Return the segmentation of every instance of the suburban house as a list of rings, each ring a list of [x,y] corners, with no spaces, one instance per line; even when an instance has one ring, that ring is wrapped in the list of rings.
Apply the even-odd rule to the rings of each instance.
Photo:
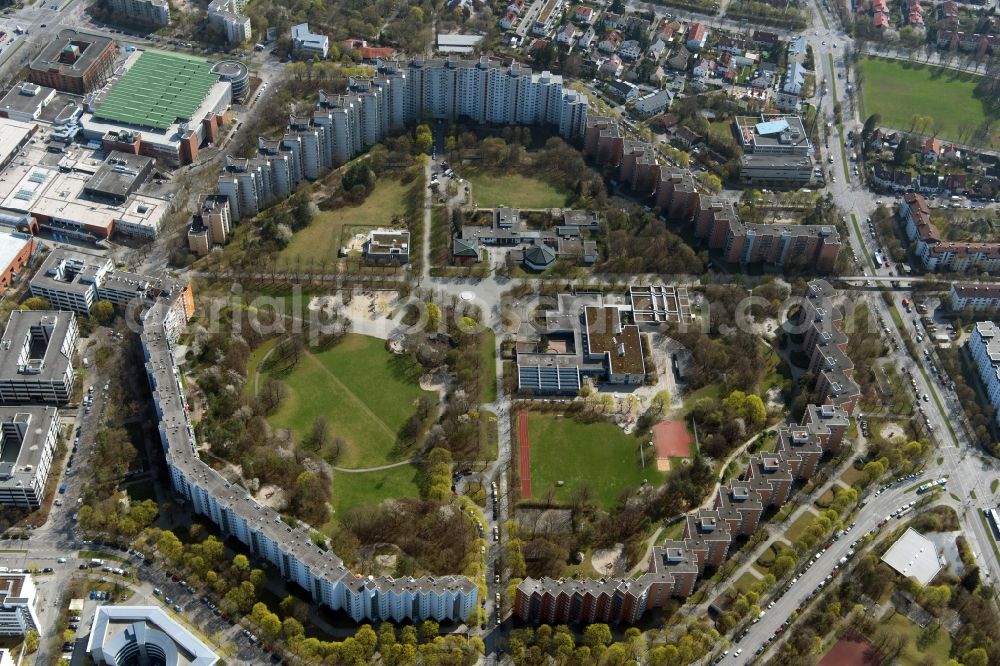
[[[599,50],[605,53],[613,53],[619,49],[624,41],[621,34],[616,31],[612,30],[605,34],[605,35],[598,45]]]
[[[689,28],[685,42],[687,47],[692,50],[701,50],[705,45],[708,32],[706,27],[700,23],[693,23]]]
[[[673,93],[665,88],[657,91],[650,93],[636,100],[633,109],[640,115],[644,117],[649,117],[660,114],[669,109],[674,97]]]

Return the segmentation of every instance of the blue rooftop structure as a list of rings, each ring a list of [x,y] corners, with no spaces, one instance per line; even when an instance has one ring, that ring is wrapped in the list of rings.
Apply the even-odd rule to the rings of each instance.
[[[779,120],[764,122],[756,124],[755,129],[759,135],[765,135],[778,134],[789,129],[789,125],[786,119]]]

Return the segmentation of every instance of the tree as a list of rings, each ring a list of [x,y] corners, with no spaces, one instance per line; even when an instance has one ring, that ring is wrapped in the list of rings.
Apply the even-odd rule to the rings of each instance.
[[[263,602],[258,602],[253,605],[250,617],[251,621],[259,627],[263,637],[269,640],[273,640],[281,634],[282,630],[282,623],[277,615],[268,609],[268,608]]]
[[[440,628],[438,623],[430,619],[426,619],[420,626],[420,640],[425,643],[431,641],[439,635]]]
[[[282,632],[286,640],[290,639],[294,637],[304,635],[304,628],[301,622],[293,617],[287,617],[282,624]]]
[[[314,418],[308,441],[310,446],[318,450],[322,449],[329,443],[330,437],[330,430],[328,421],[324,415],[319,415]]]
[[[38,631],[31,629],[25,633],[23,643],[23,654],[32,654],[38,649],[39,639]]]
[[[359,159],[351,163],[348,167],[342,179],[342,186],[345,191],[352,192],[356,187],[360,186],[367,192],[370,188],[374,187],[375,181],[375,175],[367,163],[366,159]]]
[[[612,641],[612,635],[607,624],[600,623],[596,623],[587,626],[584,632],[584,644],[593,650],[599,646],[608,646]]]
[[[866,120],[863,127],[862,133],[865,138],[869,137],[877,126],[881,119],[880,114],[871,114]]]
[[[433,144],[433,136],[430,127],[426,124],[422,123],[415,128],[414,152],[418,154],[428,154]]]
[[[21,304],[20,309],[25,310],[48,310],[52,309],[51,304],[45,298],[34,296],[28,298]]]
[[[114,316],[114,305],[109,301],[103,299],[95,302],[91,309],[91,314],[100,324],[105,325],[109,324],[112,320]]]

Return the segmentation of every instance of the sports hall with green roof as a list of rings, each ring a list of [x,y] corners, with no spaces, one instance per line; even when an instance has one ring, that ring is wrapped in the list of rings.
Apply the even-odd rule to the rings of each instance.
[[[94,112],[94,117],[126,124],[157,129],[166,129],[179,120],[188,122],[205,99],[213,85],[219,81],[219,75],[211,73],[212,64],[205,60],[189,56],[152,50],[147,50],[142,53],[120,81],[115,84]]]

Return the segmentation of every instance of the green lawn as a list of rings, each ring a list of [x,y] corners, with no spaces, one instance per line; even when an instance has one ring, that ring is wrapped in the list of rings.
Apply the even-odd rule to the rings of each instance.
[[[625,434],[615,424],[604,422],[585,424],[552,414],[532,413],[528,417],[533,500],[543,499],[548,488],[555,488],[555,501],[568,502],[577,486],[589,485],[595,500],[604,507],[612,507],[625,487],[639,487],[644,479],[655,485],[662,483],[664,475],[656,470],[651,449],[647,447],[646,468],[641,467],[638,439]],[[556,483],[563,480],[565,485],[558,487]]]
[[[906,647],[898,657],[898,663],[902,666],[918,666],[925,663],[925,659],[928,655],[934,658],[934,663],[942,665],[948,661],[952,642],[947,630],[942,627],[937,630],[933,640],[925,644],[922,649],[918,643],[923,630],[904,616],[894,612],[892,617],[884,624],[892,629],[895,634],[909,636]]]
[[[481,361],[483,365],[483,393],[481,397],[481,402],[486,403],[496,401],[497,393],[496,352],[495,334],[492,330],[486,329],[481,335],[480,351],[481,355]]]
[[[315,354],[306,352],[290,372],[280,378],[288,388],[288,396],[268,419],[273,428],[290,428],[298,441],[309,432],[315,417],[322,415],[327,418],[334,436],[342,438],[346,445],[337,462],[338,466],[350,468],[371,467],[397,461],[409,454],[395,451],[397,435],[401,427],[414,411],[414,404],[421,394],[436,404],[437,394],[420,390],[413,376],[419,373],[408,357],[394,355],[384,350],[384,340],[352,334],[332,348]]]
[[[881,116],[880,125],[906,130],[912,127],[914,114],[933,118],[940,138],[948,140],[960,140],[960,130],[967,130],[961,138],[967,140],[968,131],[975,129],[991,115],[995,117],[998,113],[996,108],[990,109],[986,100],[976,96],[975,89],[980,78],[974,75],[900,61],[867,57],[859,59],[858,66],[863,74],[862,97],[865,117],[878,112]],[[994,131],[992,146],[1000,149],[1000,136]],[[935,133],[933,127],[922,132]]]
[[[563,208],[567,203],[567,193],[562,189],[536,178],[514,174],[500,175],[485,173],[469,175],[474,200],[480,207],[491,208],[504,206],[529,209],[540,208]]]
[[[793,523],[789,526],[784,535],[785,538],[789,543],[794,544],[806,531],[817,515],[807,510]]]
[[[345,207],[334,210],[320,211],[309,226],[295,233],[290,243],[279,255],[279,262],[309,261],[318,262],[325,260],[332,263],[336,261],[341,244],[341,231],[345,225],[392,226],[393,217],[404,213],[404,204],[403,199],[408,187],[396,180],[380,179],[372,192],[360,206]]]
[[[749,591],[752,586],[761,581],[761,578],[755,575],[750,571],[748,570],[741,575],[737,580],[732,583],[734,590],[740,593],[745,593]]]
[[[332,500],[334,524],[346,510],[354,507],[375,505],[385,500],[401,497],[419,497],[419,489],[416,482],[419,470],[417,465],[410,464],[379,471],[358,473],[334,472]]]

